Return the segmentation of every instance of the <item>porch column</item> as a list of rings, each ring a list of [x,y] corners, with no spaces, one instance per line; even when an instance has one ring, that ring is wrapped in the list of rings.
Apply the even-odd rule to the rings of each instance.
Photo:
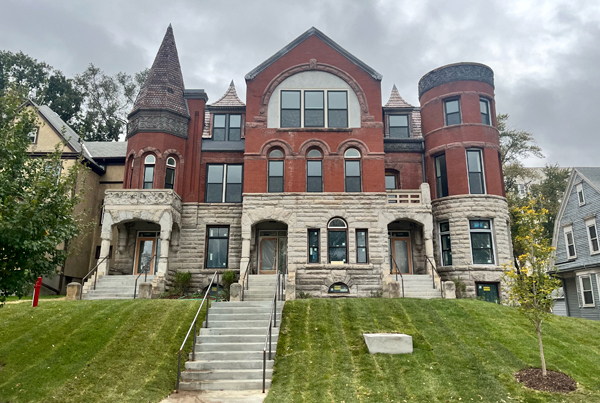
[[[159,259],[158,264],[157,275],[164,277],[166,277],[167,272],[168,268],[168,262],[170,243],[171,231],[165,231],[161,230],[160,243],[160,256],[156,257]]]
[[[425,254],[427,258],[426,265],[427,268],[432,277],[436,276],[433,265],[435,265],[434,251],[433,240],[433,218],[430,214],[425,221],[424,219],[423,234],[424,241],[425,247]]]
[[[242,249],[240,263],[240,278],[242,278],[248,268],[248,264],[250,260],[250,246],[251,242],[249,237],[243,237],[242,240]]]

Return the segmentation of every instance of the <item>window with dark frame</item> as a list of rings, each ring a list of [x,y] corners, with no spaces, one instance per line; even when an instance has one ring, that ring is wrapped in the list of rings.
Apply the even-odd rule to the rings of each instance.
[[[324,91],[310,91],[306,90],[308,91],[304,91],[304,127],[325,127],[324,99]]]
[[[348,90],[280,90],[280,127],[283,128],[322,128],[326,127],[333,128],[348,128]]]
[[[348,259],[347,250],[348,252],[347,243],[347,224],[342,218],[332,218],[328,224],[328,263],[336,262],[347,263]]]
[[[277,193],[284,192],[284,153],[279,149],[275,149],[269,152],[268,169],[268,193]]]
[[[488,100],[483,98],[480,98],[480,108],[482,124],[489,125],[491,125],[490,112],[490,105]]]
[[[389,131],[389,138],[410,138],[409,131],[409,122],[408,115],[388,115]]]
[[[207,174],[205,198],[205,203],[242,203],[243,164],[207,164]]]
[[[145,159],[144,170],[144,174],[143,189],[153,189],[154,172],[155,168],[156,159],[154,155],[148,155]]]
[[[361,162],[360,160],[361,156],[359,151],[355,148],[351,148],[346,151],[344,155],[345,159],[345,192],[361,192],[362,188],[361,185]]]
[[[206,268],[228,268],[228,252],[229,230],[229,226],[209,226],[207,229]]]
[[[483,168],[481,150],[475,149],[469,149],[466,151],[469,185],[470,194],[484,194],[485,190]]]
[[[175,158],[171,157],[169,157],[166,162],[165,183],[165,189],[174,189],[175,176],[176,162]]]
[[[280,116],[281,118],[280,127],[285,128],[297,128],[301,127],[301,91],[297,90],[292,91],[288,90],[281,90],[281,112]]]
[[[586,221],[586,225],[588,232],[588,236],[590,247],[590,253],[592,254],[596,253],[600,251],[597,232],[596,224],[595,219],[594,219]]]
[[[385,186],[386,190],[393,190],[398,189],[397,182],[397,176],[395,173],[391,172],[386,172],[385,175]]]
[[[436,184],[437,198],[449,196],[448,189],[448,185],[446,165],[446,158],[444,153],[435,157],[435,164]]]
[[[306,190],[308,192],[322,192],[323,190],[322,160],[322,152],[316,149],[311,149],[307,154],[307,167]]]
[[[360,264],[364,264],[368,263],[368,231],[365,229],[356,229],[356,262]]]
[[[213,141],[241,141],[242,114],[213,114]]]
[[[327,91],[328,99],[328,127],[333,128],[348,128],[348,108],[347,91]]]
[[[460,99],[451,99],[453,100],[448,100],[444,102],[445,116],[447,126],[452,125],[460,124],[461,122],[460,103]]]
[[[494,256],[492,240],[492,229],[490,220],[469,220],[473,264],[494,264]]]
[[[576,251],[574,241],[573,232],[572,227],[566,227],[564,230],[565,239],[567,254],[568,258],[571,259],[576,258]]]
[[[583,306],[594,306],[594,299],[593,295],[591,278],[588,274],[588,276],[579,276],[581,292],[581,296],[583,301]]]
[[[452,266],[452,256],[450,236],[449,221],[439,223],[440,229],[440,239],[442,262],[443,266]]]
[[[320,244],[319,229],[308,229],[308,263],[320,263]]]
[[[329,288],[328,293],[331,294],[348,294],[349,292],[349,288],[346,284],[341,282],[339,282],[332,284]]]

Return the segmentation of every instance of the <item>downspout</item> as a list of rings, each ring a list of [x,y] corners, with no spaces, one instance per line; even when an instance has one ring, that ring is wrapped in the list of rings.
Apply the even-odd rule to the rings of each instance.
[[[423,183],[426,183],[426,171],[425,158],[424,141],[423,139],[422,144],[423,144],[422,159],[422,169],[423,179]]]

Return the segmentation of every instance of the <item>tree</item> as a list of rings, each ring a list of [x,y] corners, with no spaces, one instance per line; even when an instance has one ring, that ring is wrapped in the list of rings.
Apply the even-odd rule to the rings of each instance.
[[[548,217],[544,225],[544,237],[552,242],[555,221],[568,180],[570,173],[569,169],[559,167],[557,163],[554,165],[546,165],[542,171],[544,179],[538,184],[532,184],[530,188],[531,197],[536,198],[539,202],[541,207],[545,208],[548,212]]]
[[[524,252],[517,257],[522,269],[516,270],[512,263],[505,265],[505,271],[503,279],[507,286],[507,292],[510,303],[518,307],[519,311],[534,325],[538,339],[543,376],[547,375],[542,338],[542,326],[545,319],[550,315],[554,302],[551,294],[561,287],[561,281],[547,274],[551,255],[554,249],[545,236],[544,225],[547,221],[548,211],[539,205],[539,201],[531,199],[527,206],[518,208],[513,213],[518,225],[518,232],[512,241]]]
[[[60,245],[77,236],[81,231],[83,213],[75,214],[75,206],[83,199],[81,184],[78,180],[84,168],[80,160],[71,167],[61,171],[61,144],[57,145],[55,152],[45,157],[31,158],[27,151],[30,144],[28,134],[36,125],[37,116],[35,112],[21,106],[21,96],[15,91],[8,91],[0,97],[0,307],[8,296],[14,294],[20,297],[24,295],[30,285],[40,276],[53,274],[65,261],[67,253]]]
[[[75,78],[76,83],[84,97],[83,112],[79,119],[74,124],[75,130],[87,141],[118,141],[120,136],[124,135],[127,122],[127,115],[132,108],[139,90],[147,78],[149,70],[147,69],[132,76],[122,72],[117,73],[113,76],[109,76],[91,63],[86,70]]]

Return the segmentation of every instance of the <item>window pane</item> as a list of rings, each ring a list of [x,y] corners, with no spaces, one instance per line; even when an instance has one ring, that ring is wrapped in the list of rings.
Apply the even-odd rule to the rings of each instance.
[[[213,131],[213,140],[216,141],[225,141],[226,128],[214,128]]]
[[[318,263],[319,259],[319,238],[318,234],[319,234],[318,230],[308,230],[309,253],[309,263]]]
[[[574,245],[570,245],[569,244],[568,249],[569,256],[575,256],[575,250]]]
[[[568,232],[567,235],[567,241],[569,245],[572,245],[573,243],[573,237],[572,232]]]
[[[347,110],[329,110],[328,115],[328,127],[335,128],[344,128],[348,127]]]
[[[307,157],[310,158],[318,158],[322,157],[322,153],[318,150],[314,149],[312,150],[311,150],[307,153]]]
[[[592,291],[586,291],[588,292],[584,292],[584,300],[586,305],[591,304],[593,304],[593,298]]]
[[[362,247],[357,249],[357,263],[367,263],[367,257],[366,248]]]
[[[488,220],[470,220],[470,228],[473,229],[490,229],[490,221]]]
[[[478,250],[473,250],[473,263],[476,264],[493,264],[492,253],[491,255],[491,250],[485,249],[476,249]]]
[[[591,281],[589,277],[582,277],[583,290],[586,291],[591,291],[592,287],[591,285]]]
[[[281,107],[287,109],[300,109],[300,91],[281,91]]]
[[[346,192],[361,192],[360,179],[360,177],[347,177],[346,180]]]
[[[490,119],[489,115],[485,114],[482,114],[481,116],[483,124],[490,125]]]
[[[482,194],[484,193],[483,182],[483,174],[481,173],[469,173],[469,177],[470,191],[471,194]]]
[[[283,158],[284,156],[283,152],[282,151],[278,149],[273,149],[269,154],[269,158]]]
[[[225,227],[220,227],[222,228],[218,228],[218,236],[221,237],[226,237],[228,236],[228,232],[229,228]]]
[[[473,150],[469,150],[468,152],[467,150],[467,158],[468,168],[469,172],[480,172],[482,171],[481,164],[480,151]]]
[[[283,192],[284,190],[284,184],[283,177],[270,177],[268,181],[268,192]]]
[[[300,127],[300,111],[299,109],[297,110],[282,110],[281,113],[281,127],[285,128],[286,127]]]
[[[357,240],[357,247],[366,247],[366,231],[358,231],[356,232]]]
[[[482,114],[487,114],[488,112],[488,105],[487,101],[483,100],[480,100],[480,110]]]
[[[316,230],[309,230],[309,245],[312,246],[318,246],[319,242],[318,241],[318,231]]]
[[[389,131],[390,138],[409,138],[409,131],[407,127],[391,127],[390,126]]]
[[[322,171],[321,166],[322,165],[321,161],[307,161],[307,175],[310,176],[320,176],[322,175]]]
[[[272,177],[278,177],[283,176],[283,172],[284,162],[282,161],[269,161],[269,176]]]
[[[317,109],[315,110],[305,110],[305,118],[304,127],[324,127],[324,111],[321,109]]]
[[[360,162],[358,161],[346,161],[346,176],[360,176]]]
[[[451,251],[444,251],[442,257],[443,255],[443,265],[446,266],[451,266],[452,264],[452,256]]]
[[[227,183],[242,183],[242,166],[240,165],[229,165],[227,168]]]
[[[172,168],[167,168],[166,171],[165,184],[165,188],[168,189],[173,189],[174,185],[175,175],[175,170]]]
[[[592,251],[595,252],[599,251],[599,244],[598,239],[594,238],[596,239],[592,239]]]
[[[345,151],[344,157],[347,158],[360,158],[361,155],[359,151],[358,150],[354,148],[350,148]]]
[[[596,234],[596,230],[595,226],[589,226],[588,228],[589,230],[590,238],[593,239],[597,237]]]
[[[307,192],[322,192],[322,177],[320,176],[310,176],[312,177],[307,177]]]
[[[472,247],[478,249],[487,249],[491,248],[491,234],[487,233],[472,233]]]
[[[328,109],[347,109],[347,93],[344,91],[328,91]]]
[[[229,136],[228,140],[231,141],[240,141],[241,139],[241,129],[237,128],[230,128],[229,131]]]
[[[389,126],[392,127],[408,127],[408,116],[406,115],[390,115],[389,118]]]
[[[329,251],[329,262],[337,261],[341,261],[345,263],[346,263],[346,248],[344,247],[335,248],[330,246]]]
[[[386,189],[396,189],[396,179],[395,175],[386,175],[385,178],[385,185]]]
[[[222,183],[223,179],[223,172],[224,166],[222,165],[208,165],[208,175],[207,182],[210,183]]]
[[[345,221],[339,218],[335,218],[330,221],[328,227],[331,228],[346,228],[346,224]]]
[[[452,113],[459,112],[459,101],[457,100],[453,100],[451,101],[447,101],[445,104],[446,110],[446,114],[450,114]]]
[[[449,230],[449,223],[447,222],[443,222],[445,223],[440,223],[440,231],[443,232],[448,232]]]
[[[222,202],[222,195],[223,187],[222,183],[210,184],[211,183],[207,184],[207,190],[205,200],[206,198],[205,202],[210,203],[218,203]]]
[[[215,128],[225,128],[226,124],[226,115],[218,114],[220,115],[214,115],[214,119],[213,126]]]
[[[450,248],[450,236],[448,235],[444,235],[441,237],[442,249],[445,250],[449,250]]]
[[[154,165],[150,165],[152,166],[145,166],[144,175],[144,189],[153,189],[153,185]]]
[[[242,184],[236,184],[228,183],[226,187],[225,202],[230,203],[238,203],[242,202]]]
[[[342,231],[329,231],[329,246],[332,247],[345,247],[346,245],[346,231],[344,230]]]
[[[230,115],[229,118],[229,127],[232,128],[241,128],[241,115]]]
[[[447,114],[447,125],[452,125],[459,124],[461,123],[460,114],[458,113]]]
[[[219,268],[226,267],[227,263],[227,247],[228,239],[210,239],[210,237],[208,241],[207,262],[207,268]]]
[[[323,91],[305,91],[305,109],[324,109],[324,100]]]

